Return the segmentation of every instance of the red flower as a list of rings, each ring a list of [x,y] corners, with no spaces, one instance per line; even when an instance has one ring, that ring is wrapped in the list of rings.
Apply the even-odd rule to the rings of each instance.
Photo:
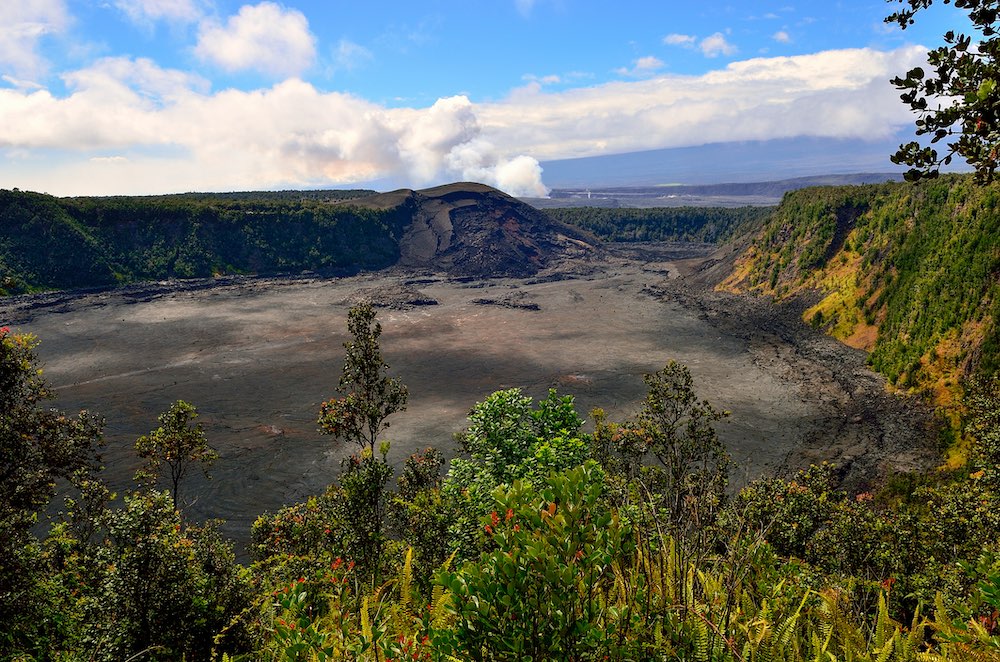
[[[513,516],[513,510],[510,508],[508,508],[505,517],[505,521],[509,521]]]

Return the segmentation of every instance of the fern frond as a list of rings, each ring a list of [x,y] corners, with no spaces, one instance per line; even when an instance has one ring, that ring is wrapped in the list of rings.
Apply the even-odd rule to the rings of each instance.
[[[614,584],[616,593],[616,607],[621,610],[625,608],[627,603],[627,586],[623,572],[618,561],[612,562],[612,569],[614,574],[615,580]]]
[[[443,606],[446,602],[444,599],[445,594],[444,587],[439,583],[435,583],[432,589],[430,604],[434,606],[435,613],[431,616],[437,621],[443,617],[443,613],[438,614],[439,609],[443,610]],[[445,560],[441,567],[441,571],[448,571],[457,553],[457,549]]]
[[[407,550],[403,566],[400,575],[399,593],[400,597],[400,605],[404,612],[409,613],[411,609],[412,589],[412,568],[413,548],[411,545]]]
[[[881,648],[876,649],[878,652],[875,662],[888,662],[895,648],[896,636],[892,636]]]
[[[362,634],[366,641],[371,641],[372,637],[372,627],[369,610],[369,596],[364,596],[360,613],[362,630]]]
[[[803,597],[794,613],[786,618],[775,632],[776,642],[781,649],[785,649],[788,645],[799,617],[810,595],[810,591],[806,591]]]
[[[895,625],[891,620],[888,613],[888,606],[885,591],[879,592],[876,622],[874,647],[880,651],[892,637],[892,633],[895,629]]]
[[[709,633],[707,625],[701,616],[700,610],[695,609],[696,618],[693,625],[695,630],[695,659],[699,662],[710,662],[711,658],[711,653],[709,645]]]

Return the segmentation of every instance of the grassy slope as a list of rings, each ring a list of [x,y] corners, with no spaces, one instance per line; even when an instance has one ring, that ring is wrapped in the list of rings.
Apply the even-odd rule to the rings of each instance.
[[[823,298],[806,312],[804,319],[850,344],[870,351],[870,363],[895,386],[932,395],[937,404],[949,405],[957,392],[960,377],[973,373],[994,374],[998,368],[1000,337],[996,321],[1000,308],[1000,207],[1000,186],[976,187],[969,178],[955,176],[915,185],[892,184],[804,189],[788,194],[722,287],[784,298],[817,290]]]

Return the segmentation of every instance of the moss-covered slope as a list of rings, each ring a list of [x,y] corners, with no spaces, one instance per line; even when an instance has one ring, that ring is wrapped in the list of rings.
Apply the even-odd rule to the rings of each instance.
[[[850,344],[870,351],[870,364],[898,387],[933,393],[940,404],[949,403],[958,378],[971,372],[995,373],[1000,365],[1000,335],[996,321],[1000,308],[1000,186],[978,187],[968,177],[952,176],[918,185],[891,184],[803,189],[787,194],[722,287],[785,298],[818,291],[821,299],[805,312],[805,319]]]

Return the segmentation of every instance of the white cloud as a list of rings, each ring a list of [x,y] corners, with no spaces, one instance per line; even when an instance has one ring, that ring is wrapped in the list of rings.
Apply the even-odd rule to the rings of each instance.
[[[664,63],[660,59],[653,56],[647,56],[639,58],[635,62],[635,67],[637,70],[648,71],[653,71],[662,68]]]
[[[483,104],[477,110],[483,138],[517,153],[527,153],[541,161],[660,148],[690,146],[715,142],[757,140],[803,136],[863,139],[885,138],[913,121],[888,79],[924,62],[926,54],[924,47],[915,46],[888,52],[865,49],[846,49],[801,56],[748,59],[700,76],[665,75],[641,81],[619,82],[561,92],[520,96],[508,103]]]
[[[634,60],[632,68],[620,68],[615,71],[622,76],[638,77],[647,77],[655,74],[656,71],[663,68],[664,62],[654,56],[645,56]]]
[[[714,58],[720,55],[732,55],[737,52],[737,48],[727,40],[725,35],[721,32],[717,32],[699,41],[696,36],[676,33],[669,34],[663,38],[663,43],[667,45],[691,48],[698,47],[706,57]]]
[[[132,192],[253,189],[294,186],[343,185],[380,179],[414,187],[470,177],[505,187],[509,193],[540,193],[544,188],[528,160],[478,141],[481,130],[473,105],[466,97],[443,98],[427,109],[388,109],[346,94],[322,93],[299,79],[290,79],[265,89],[248,92],[231,89],[211,94],[206,82],[180,71],[159,69],[149,61],[110,58],[64,77],[72,94],[59,99],[46,90],[28,91],[0,88],[0,148],[61,150],[73,165],[46,168],[34,174],[22,167],[12,186],[31,176],[62,179],[62,183],[23,181],[24,187],[64,193]],[[130,150],[127,173],[121,169],[122,161],[105,157],[106,152]],[[5,169],[0,165],[0,175],[7,181]]]
[[[780,43],[791,43],[791,38],[788,32],[782,30],[776,32],[772,35],[772,39]]]
[[[298,76],[312,65],[315,57],[315,39],[309,30],[307,19],[301,12],[293,9],[285,9],[273,2],[262,2],[256,5],[245,5],[223,25],[213,20],[206,20],[199,26],[199,36],[195,51],[198,56],[219,66],[228,71],[254,70],[278,77]]]
[[[44,86],[36,82],[27,80],[19,79],[5,74],[0,77],[0,79],[12,86],[21,89],[43,89]]]
[[[737,52],[737,48],[732,44],[728,42],[725,36],[721,32],[717,32],[699,41],[699,48],[706,57],[714,58],[720,55],[730,56]]]
[[[514,195],[536,197],[545,197],[549,192],[542,182],[542,168],[535,158],[525,155],[510,157],[500,155],[494,145],[488,141],[478,137],[451,148],[446,158],[444,171],[451,180],[474,181],[487,184]]]
[[[509,160],[502,160],[493,168],[493,180],[486,179],[485,182],[507,192],[513,191],[515,195],[535,197],[543,197],[548,195],[549,191],[542,183],[542,169],[537,160],[529,156],[521,155]]]
[[[139,23],[144,23],[163,19],[168,21],[191,22],[199,20],[204,14],[202,3],[197,0],[115,0],[114,5],[123,12],[133,21]]]
[[[443,98],[428,108],[387,108],[347,94],[322,92],[297,78],[249,92],[232,89],[212,92],[206,81],[181,71],[160,69],[151,61],[110,58],[65,76],[69,94],[58,97],[48,90],[0,88],[0,148],[9,156],[0,165],[0,180],[8,186],[66,194],[149,193],[192,190],[225,190],[347,185],[376,181],[397,186],[425,186],[459,179],[484,181],[516,194],[537,194],[544,189],[538,162],[543,160],[730,141],[761,140],[807,136],[862,139],[886,138],[913,121],[888,79],[924,63],[927,48],[916,46],[886,52],[867,49],[828,51],[811,55],[747,59],[699,76],[666,75],[548,93],[535,82],[500,102],[476,105],[464,97]],[[127,163],[107,155],[123,155]]]
[[[41,39],[47,35],[62,33],[68,28],[71,18],[63,0],[1,0],[0,5],[0,69],[4,74],[27,78],[42,77],[48,66],[45,60],[38,52],[38,46]]]
[[[559,84],[563,80],[561,76],[554,74],[540,76],[533,74],[526,74],[522,76],[522,80],[537,83],[540,85],[548,85]]]
[[[371,61],[374,56],[370,50],[358,44],[346,39],[341,39],[338,44],[334,54],[335,69],[351,71],[356,69]]]
[[[673,33],[663,37],[663,43],[669,45],[680,46],[690,48],[694,47],[696,40],[696,36],[690,35]]]

